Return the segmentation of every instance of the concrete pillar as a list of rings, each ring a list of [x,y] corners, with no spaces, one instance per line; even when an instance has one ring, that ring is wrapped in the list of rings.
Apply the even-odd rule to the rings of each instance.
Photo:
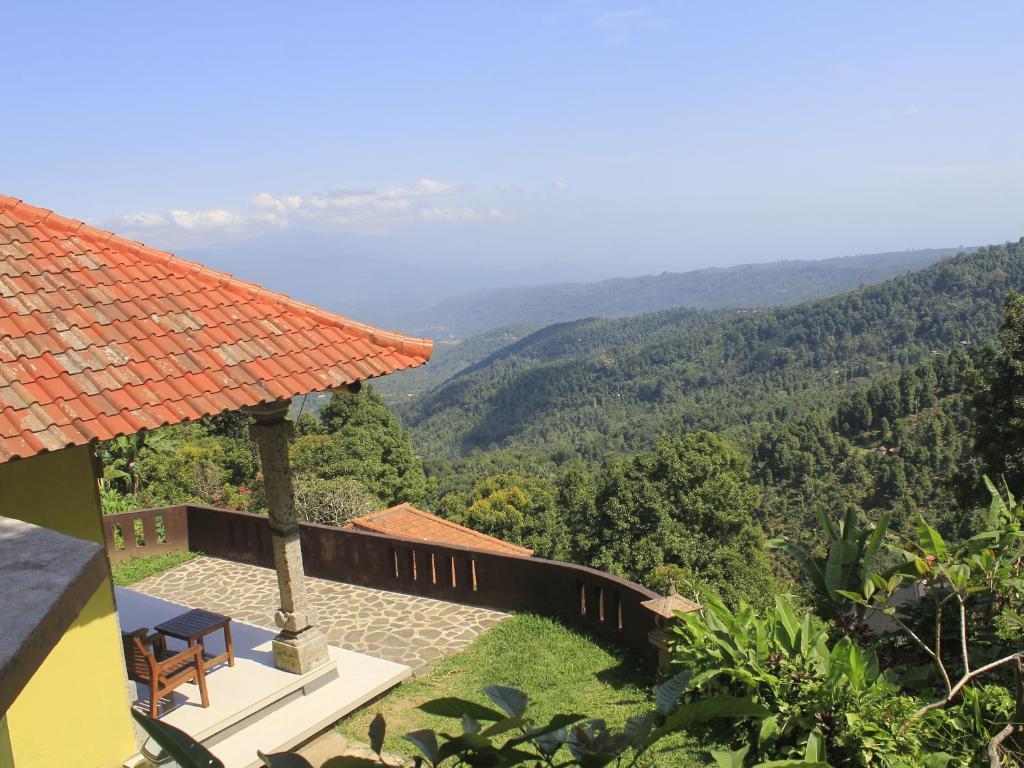
[[[250,428],[250,433],[258,448],[268,504],[273,553],[280,594],[281,606],[275,615],[275,622],[281,631],[272,642],[276,667],[301,675],[328,661],[326,635],[314,626],[315,616],[307,598],[298,527],[295,509],[289,459],[289,440],[292,434],[292,423],[286,420],[289,402],[279,402],[249,409],[256,421]]]

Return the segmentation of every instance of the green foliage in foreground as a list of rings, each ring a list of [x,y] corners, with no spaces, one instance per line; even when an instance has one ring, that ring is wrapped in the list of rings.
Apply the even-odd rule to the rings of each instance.
[[[947,543],[938,530],[919,517],[913,536],[890,537],[885,546],[897,563],[880,573],[869,566],[873,553],[862,554],[851,589],[833,589],[830,594],[832,610],[842,598],[869,618],[885,618],[895,631],[873,641],[891,658],[887,673],[894,684],[884,702],[887,708],[865,718],[856,700],[841,708],[820,708],[835,715],[831,738],[841,745],[843,732],[850,726],[869,725],[871,730],[847,744],[855,749],[848,760],[887,765],[918,764],[940,747],[954,765],[975,765],[985,761],[994,768],[1017,761],[1021,753],[1024,712],[1024,657],[1019,634],[1024,625],[1021,569],[1024,558],[1024,508],[1006,488],[1002,493],[985,477],[992,501],[982,529],[956,546]],[[714,642],[737,645],[740,638],[757,637],[759,653],[764,632],[732,629],[714,637]],[[733,681],[751,685],[749,658],[743,664],[745,675]],[[852,664],[850,668],[878,669],[877,662]],[[780,678],[755,683],[776,689]],[[1011,669],[1015,698],[1005,686]],[[852,565],[858,550],[851,545],[848,549]],[[909,595],[920,596],[903,605],[899,598]],[[880,525],[869,541],[879,540]],[[856,647],[849,636],[840,641]],[[903,712],[893,708],[902,700]],[[832,546],[842,548],[833,535]],[[696,675],[701,665],[690,665]],[[757,743],[765,736],[762,725]],[[680,644],[681,654],[690,652]],[[857,538],[868,539],[866,531]]]
[[[414,766],[486,766],[493,768],[520,766],[556,768],[575,765],[583,768],[659,766],[652,749],[666,737],[687,727],[727,718],[764,715],[763,707],[750,699],[726,695],[694,702],[679,702],[682,689],[673,678],[656,689],[654,708],[643,716],[630,717],[623,729],[610,729],[602,719],[587,719],[581,714],[557,714],[545,722],[533,718],[528,695],[518,689],[497,685],[485,686],[486,705],[451,697],[427,701],[419,708],[445,718],[462,730],[457,734],[426,729],[409,732],[402,737],[420,752],[412,758]],[[133,710],[135,719],[181,768],[224,768],[221,762],[200,744],[180,730]],[[388,729],[386,720],[378,713],[366,731],[376,759],[337,756],[328,760],[322,768],[353,768],[376,765],[393,766],[392,756],[384,757],[383,748]],[[267,768],[313,768],[309,762],[295,753],[266,754],[257,749],[257,754]],[[809,765],[825,767],[822,740],[819,733],[809,738],[804,753]],[[802,765],[806,763],[760,763],[753,768],[765,768],[785,764]]]
[[[763,707],[747,697],[722,696],[687,702],[680,702],[682,688],[671,678],[656,689],[654,707],[643,715],[629,718],[622,729],[609,728],[605,721],[578,714],[558,714],[546,721],[534,719],[529,711],[529,696],[518,689],[496,685],[488,685],[483,691],[492,706],[482,707],[469,701],[447,698],[425,702],[420,708],[460,722],[462,733],[450,728],[440,733],[427,729],[408,733],[403,737],[419,750],[415,765],[494,766],[523,766],[557,768],[564,766],[580,766],[584,768],[654,766],[660,764],[655,754],[662,740],[688,727],[723,719],[764,715]],[[377,715],[369,730],[371,745],[378,753],[386,733],[386,720]],[[768,764],[760,764],[755,768],[767,768]]]
[[[562,712],[582,712],[605,721],[612,728],[622,728],[630,717],[649,710],[652,697],[651,682],[653,671],[632,657],[601,644],[554,621],[531,615],[513,615],[486,632],[461,652],[437,662],[427,675],[410,679],[377,702],[342,721],[338,727],[343,735],[363,740],[374,714],[381,713],[389,724],[385,750],[404,753],[410,746],[400,737],[406,732],[425,729],[443,730],[452,725],[443,718],[417,709],[425,701],[446,697],[469,700],[482,707],[489,704],[482,689],[493,683],[529,691],[533,718],[546,721]],[[705,764],[696,750],[686,749],[667,764],[684,766]],[[680,746],[691,743],[681,736],[674,744]]]
[[[800,765],[810,745],[818,745],[816,763],[843,766],[877,765],[904,768],[925,764],[948,765],[953,757],[941,762],[942,736],[927,724],[909,722],[920,701],[904,692],[881,668],[874,650],[860,647],[848,636],[830,644],[829,627],[807,613],[798,613],[788,598],[777,597],[775,607],[760,615],[747,605],[733,611],[714,600],[702,612],[683,615],[674,629],[674,662],[685,685],[684,698],[697,702],[730,694],[763,704],[763,715],[744,718],[733,736],[744,756],[787,765]]]
[[[884,636],[859,639],[841,623],[832,624],[795,607],[790,597],[776,596],[774,608],[761,613],[741,602],[733,609],[711,597],[700,611],[677,615],[672,650],[676,673],[656,687],[652,698],[641,688],[627,709],[615,711],[621,726],[589,713],[584,703],[608,709],[610,691],[600,689],[625,671],[578,669],[578,636],[546,621],[518,616],[522,626],[506,624],[505,647],[489,647],[483,638],[465,656],[447,660],[426,679],[384,699],[390,718],[378,711],[367,724],[368,711],[346,722],[358,739],[363,726],[382,765],[388,731],[398,730],[419,752],[415,766],[582,766],[589,768],[695,764],[703,755],[726,767],[966,768],[986,762],[993,768],[1011,764],[1019,753],[1024,717],[1024,651],[1020,650],[1024,509],[1008,491],[1001,495],[990,482],[992,501],[986,527],[956,548],[948,546],[936,529],[919,519],[915,537],[890,538],[887,544],[899,561],[883,575],[869,569],[886,529],[856,531],[851,517],[840,532],[826,525],[831,550],[850,555],[858,579],[834,577],[831,584],[860,580],[860,591],[833,588],[828,596],[891,618],[897,629],[897,640]],[[933,635],[925,635],[920,619],[902,616],[892,601],[900,587],[910,584],[935,608]],[[536,709],[522,687],[489,682],[480,698],[475,685],[492,674],[506,680],[523,680],[544,692]],[[154,738],[175,740],[179,755],[196,748],[184,735],[146,723]],[[260,755],[270,768],[307,768],[296,755]],[[958,643],[945,638],[942,610],[957,614]],[[1015,670],[1016,703],[1002,684],[1007,667]],[[212,765],[201,755],[183,766]],[[586,642],[596,660],[603,650]],[[847,558],[833,557],[834,572]],[[341,759],[333,768],[358,764]],[[361,759],[359,766],[377,765],[377,761]]]
[[[113,564],[111,568],[113,581],[116,586],[128,586],[144,579],[175,567],[198,556],[195,552],[184,552],[170,554],[133,558]]]

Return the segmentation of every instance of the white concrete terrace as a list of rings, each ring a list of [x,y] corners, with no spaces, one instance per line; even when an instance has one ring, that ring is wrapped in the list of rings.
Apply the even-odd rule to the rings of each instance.
[[[185,731],[208,747],[229,768],[254,768],[261,764],[255,751],[274,752],[292,748],[408,677],[413,671],[405,665],[328,645],[328,663],[302,675],[276,669],[271,643],[276,632],[234,619],[231,624],[236,666],[230,667],[225,663],[210,670],[207,675],[210,707],[202,708],[197,685],[188,682],[177,689],[174,704],[161,720]],[[194,607],[161,599],[124,587],[115,590],[120,628],[129,632],[144,626],[149,629]],[[206,638],[207,648],[215,655],[225,650],[221,632]],[[148,699],[147,686],[137,685],[139,699],[144,706]],[[170,639],[170,647],[184,647],[180,642]],[[125,765],[140,765],[139,755]]]

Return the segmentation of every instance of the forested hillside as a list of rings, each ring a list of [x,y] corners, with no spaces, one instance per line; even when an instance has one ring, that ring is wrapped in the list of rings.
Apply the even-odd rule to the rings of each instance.
[[[435,339],[433,352],[429,365],[405,371],[377,380],[374,385],[388,404],[400,404],[408,398],[419,396],[439,386],[457,374],[491,355],[497,351],[514,343],[537,330],[536,326],[511,326],[494,329],[465,339]]]
[[[617,320],[589,321],[546,329],[524,339],[407,407],[404,414],[419,451],[431,456],[463,455],[489,448],[517,446],[578,451],[589,457],[652,446],[659,435],[709,429],[746,437],[773,423],[796,419],[820,409],[837,407],[844,394],[880,376],[993,339],[999,324],[1003,294],[1024,285],[1024,246],[1016,243],[949,258],[922,271],[836,297],[787,308],[704,314],[682,311]]]
[[[533,548],[539,555],[593,565],[663,589],[669,579],[735,603],[742,599],[760,601],[793,575],[765,550],[765,535],[787,534],[795,541],[818,535],[817,509],[830,519],[890,520],[893,530],[907,531],[920,514],[955,542],[976,529],[983,473],[1024,483],[1024,417],[1016,404],[1024,401],[1024,300],[1024,240],[946,259],[922,271],[839,296],[787,308],[744,310],[675,309],[624,319],[589,319],[549,326],[517,340],[511,329],[486,340],[469,356],[491,354],[455,373],[437,390],[410,402],[403,410],[412,433],[405,432],[373,388],[300,399],[295,408],[297,437],[292,448],[297,506],[305,519],[335,524],[380,506],[409,501],[482,531]],[[108,511],[190,501],[261,511],[265,500],[244,415],[236,413],[104,444],[103,504]]]
[[[682,306],[707,309],[790,305],[847,291],[863,285],[877,283],[906,272],[921,269],[958,252],[954,249],[928,249],[806,261],[785,261],[606,280],[595,282],[572,282],[505,289],[448,298],[430,309],[397,316],[402,327],[439,338],[463,338],[504,326],[523,325],[537,327],[589,317],[622,317]]]

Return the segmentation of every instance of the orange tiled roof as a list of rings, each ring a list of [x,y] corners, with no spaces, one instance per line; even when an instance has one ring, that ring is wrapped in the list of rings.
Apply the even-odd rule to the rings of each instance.
[[[431,342],[361,324],[241,280],[5,196],[0,196],[0,462],[22,457],[326,389],[420,365],[430,358]]]
[[[533,555],[533,550],[504,541],[452,522],[407,504],[400,504],[388,509],[378,511],[350,520],[345,527],[427,542],[484,550],[510,555],[528,557]]]

